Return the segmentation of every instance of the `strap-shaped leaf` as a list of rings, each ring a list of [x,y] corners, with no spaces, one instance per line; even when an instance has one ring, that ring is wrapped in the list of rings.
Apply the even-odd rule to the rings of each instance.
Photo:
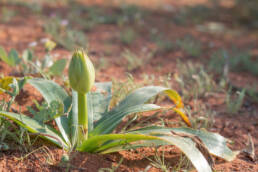
[[[119,124],[120,121],[128,114],[120,115],[118,119],[117,114],[120,114],[124,111],[130,109],[130,107],[139,106],[143,105],[151,98],[162,92],[165,92],[171,100],[175,103],[176,107],[175,106],[174,111],[178,113],[182,118],[187,125],[191,126],[190,120],[188,118],[185,114],[182,108],[183,108],[183,104],[180,95],[175,91],[168,88],[161,87],[157,86],[148,86],[146,87],[140,88],[136,90],[130,94],[124,99],[120,102],[118,106],[117,106],[107,113],[104,114],[102,118],[98,121],[96,123],[94,131],[94,134],[98,134],[102,133],[103,134],[112,132],[115,127],[114,124]],[[110,130],[105,130],[106,123],[111,124],[111,122],[106,122],[109,121],[112,120],[112,123],[114,127],[108,129],[112,129],[112,131]],[[117,121],[113,120],[115,119],[119,120]]]
[[[212,133],[204,130],[196,130],[189,128],[176,128],[172,129],[174,132],[181,133],[191,134],[199,137],[205,145],[211,154],[216,155],[214,156],[220,157],[228,161],[231,161],[235,159],[237,154],[240,152],[238,151],[231,151],[227,146],[227,140],[222,136],[216,133]]]
[[[18,114],[9,112],[0,111],[0,115],[5,117],[15,122],[19,125],[27,129],[29,132],[36,133],[45,138],[46,138],[55,144],[66,149],[68,148],[68,147],[67,143],[63,140],[62,136],[58,134],[58,132],[53,128],[47,125],[39,123],[39,122],[27,116],[22,114]]]
[[[80,148],[79,149],[80,151],[91,152],[95,152],[108,153],[110,149],[114,148],[117,146],[119,147],[124,146],[130,143],[142,140],[154,141],[156,141],[152,143],[163,143],[165,142],[168,144],[177,146],[190,160],[195,167],[199,172],[210,172],[212,171],[207,161],[203,155],[198,149],[195,144],[191,139],[185,138],[178,136],[168,136],[162,135],[158,136],[154,136],[139,134],[134,134],[130,133],[132,134],[108,134],[104,135],[94,136],[83,142]],[[152,145],[155,146],[154,144]]]
[[[196,136],[201,139],[203,143],[206,147],[210,153],[218,157],[220,157],[228,161],[232,161],[236,156],[238,153],[238,151],[232,152],[227,146],[227,140],[222,136],[216,133],[209,132],[204,130],[196,130],[189,128],[166,128],[154,126],[150,127],[148,127],[132,131],[128,132],[130,133],[134,133],[145,134],[151,135],[159,133],[166,133],[172,131],[173,131],[180,134],[184,134]],[[141,145],[144,146],[146,145]]]
[[[95,153],[93,152],[100,152],[99,150],[103,149],[102,145],[103,146],[106,144],[104,143],[117,141],[119,142],[118,145],[122,145],[126,143],[129,143],[134,141],[143,140],[152,140],[157,138],[153,136],[142,135],[140,134],[103,134],[105,135],[100,135],[94,136],[83,142],[78,148],[79,151]],[[118,144],[114,145],[117,146],[117,145]]]
[[[138,89],[134,91],[121,101],[118,106],[113,109],[114,111],[128,107],[146,103],[148,100],[162,92],[168,93],[170,94],[168,94],[172,101],[174,101],[175,105],[179,108],[183,107],[182,106],[182,103],[181,98],[177,93],[177,92],[168,88],[157,86],[147,86]]]
[[[177,136],[160,136],[160,138],[164,141],[168,142],[170,144],[174,145],[180,149],[189,159],[197,170],[199,172],[212,172],[212,170],[209,164],[206,159],[196,146],[196,145],[192,140],[188,138],[184,138]]]
[[[30,84],[34,87],[39,91],[46,101],[46,102],[50,104],[52,101],[56,101],[61,102],[64,104],[64,110],[65,112],[69,109],[71,102],[70,98],[63,88],[54,82],[49,80],[37,78],[32,78],[34,79],[29,79],[28,82]],[[70,143],[69,138],[70,132],[70,128],[69,124],[68,119],[66,116],[61,116],[54,119],[63,137],[67,143]]]
[[[111,115],[107,115],[110,117],[103,120],[102,119],[101,123],[97,123],[99,124],[94,128],[90,134],[90,136],[94,136],[94,135],[111,133],[117,126],[122,120],[125,116],[135,113],[151,111],[157,110],[161,109],[161,107],[154,104],[140,104],[142,105],[137,105],[123,108],[118,111],[113,112]],[[104,115],[103,117],[105,117]]]

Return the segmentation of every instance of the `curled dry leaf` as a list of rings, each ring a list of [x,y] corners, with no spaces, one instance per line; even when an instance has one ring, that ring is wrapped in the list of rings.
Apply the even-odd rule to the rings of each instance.
[[[214,161],[211,155],[202,140],[198,137],[190,134],[184,133],[177,133],[173,131],[171,131],[172,135],[176,135],[177,136],[189,138],[196,144],[196,148],[203,154],[209,164],[213,169],[214,166]]]
[[[255,150],[254,143],[252,137],[250,133],[248,133],[248,143],[246,147],[243,151],[245,154],[246,152],[247,157],[254,162],[256,161]]]

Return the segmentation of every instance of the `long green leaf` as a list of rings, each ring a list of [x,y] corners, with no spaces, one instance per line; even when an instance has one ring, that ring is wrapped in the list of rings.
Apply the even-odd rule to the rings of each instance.
[[[111,133],[122,120],[125,116],[135,113],[151,111],[158,110],[162,109],[160,108],[162,107],[152,104],[141,104],[143,105],[139,105],[131,106],[126,108],[126,107],[109,115],[109,118],[105,118],[107,119],[101,121],[101,123],[97,123],[99,124],[94,128],[90,134],[90,136],[94,136],[94,135]],[[104,118],[106,116],[105,114]]]
[[[0,115],[5,117],[15,122],[21,126],[27,129],[29,132],[36,133],[49,140],[55,144],[66,149],[67,149],[67,145],[66,143],[63,139],[61,135],[59,135],[57,131],[49,126],[44,124],[42,124],[35,120],[27,116],[22,114],[18,114],[9,112],[0,111]]]
[[[113,109],[115,111],[125,108],[137,105],[146,103],[148,100],[162,92],[170,90],[172,91],[171,89],[163,87],[157,86],[145,86],[147,87],[143,87],[136,90],[130,94],[124,99],[120,102],[118,106]],[[175,95],[177,96],[177,101],[176,99],[175,104],[180,106],[181,108],[181,99],[179,95]],[[176,92],[173,93],[177,94]],[[172,98],[172,93],[171,96]],[[175,100],[174,98],[173,100]]]
[[[116,141],[117,139],[120,143],[120,145],[134,141],[141,140],[152,140],[157,138],[153,136],[142,135],[138,134],[106,134],[102,135],[94,136],[83,142],[78,148],[79,151],[88,152],[92,152],[90,153],[96,152],[107,142],[112,141]]]
[[[137,105],[140,105],[145,103],[153,97],[163,92],[175,103],[177,109],[176,113],[177,112],[182,108],[183,108],[183,104],[180,96],[177,92],[171,89],[163,87],[157,86],[146,86],[148,87],[143,87],[136,90],[130,94],[119,103],[119,105],[112,109],[108,115],[104,115],[97,123],[97,125],[107,118],[109,118],[109,116],[110,115],[117,111],[121,111],[122,109]],[[187,116],[183,113],[179,113],[180,115],[183,119],[188,125],[191,125],[189,120]]]
[[[139,134],[108,134],[104,135],[94,136],[83,142],[82,144],[79,148],[80,151],[91,152],[100,152],[105,153],[109,152],[108,149],[112,149],[113,147],[120,146],[124,146],[127,144],[142,140],[154,141],[167,142],[167,144],[169,144],[177,146],[191,161],[195,167],[199,172],[210,172],[212,171],[207,161],[200,151],[196,147],[195,143],[190,139],[177,136],[168,136],[162,135],[158,136],[154,136]]]
[[[97,121],[96,125],[97,125],[103,121],[109,118],[115,112],[123,110],[125,108],[131,107],[133,106],[140,105],[146,103],[149,99],[153,97],[159,93],[166,90],[166,88],[160,87],[148,86],[150,87],[144,87],[136,90],[130,94],[120,102],[118,106],[114,107],[107,115],[103,115],[103,117],[98,121]]]
[[[195,136],[196,136],[201,139],[203,143],[209,151],[212,154],[218,157],[220,157],[228,161],[232,161],[236,156],[238,154],[237,150],[236,152],[231,151],[227,146],[227,140],[219,134],[210,132],[203,130],[196,130],[189,128],[166,128],[154,126],[152,127],[148,127],[136,130],[129,132],[130,133],[135,133],[152,135],[156,133],[166,133],[172,131],[173,131],[180,134],[189,134]]]
[[[123,100],[119,103],[119,105],[107,113],[105,113],[99,121],[97,121],[94,129],[92,133],[93,135],[98,134],[102,134],[111,133],[113,130],[126,115],[129,115],[125,113],[124,112],[129,110],[131,107],[142,106],[151,98],[162,92],[165,92],[171,100],[175,103],[176,107],[174,110],[175,111],[181,116],[186,123],[190,126],[191,124],[188,118],[183,112],[181,108],[183,107],[183,102],[182,104],[181,98],[177,93],[176,91],[167,88],[156,86],[147,86],[149,87],[144,87],[136,90],[130,94]],[[142,111],[137,111],[140,112]]]
[[[31,79],[29,79],[28,82],[30,84],[38,90],[42,95],[46,101],[46,102],[50,104],[52,101],[56,101],[61,102],[64,104],[64,110],[65,112],[69,109],[71,102],[70,98],[63,88],[59,86],[59,85],[52,81],[43,79],[35,78]],[[70,128],[68,118],[65,116],[61,116],[56,118],[55,119],[56,123],[63,137],[67,143],[70,143],[69,139],[70,133]]]
[[[192,140],[188,138],[184,138],[176,136],[160,136],[160,138],[164,141],[168,142],[170,144],[177,146],[189,159],[197,170],[199,172],[212,172],[212,170],[209,164],[206,159],[196,146],[196,145]]]
[[[203,142],[211,154],[215,155],[218,157],[220,157],[228,161],[231,161],[235,159],[237,154],[240,152],[236,151],[231,151],[227,146],[227,140],[223,137],[220,135],[216,133],[212,133],[204,130],[194,130],[190,128],[176,128],[171,130],[175,131],[173,132],[181,133],[185,133],[194,135],[199,137]]]

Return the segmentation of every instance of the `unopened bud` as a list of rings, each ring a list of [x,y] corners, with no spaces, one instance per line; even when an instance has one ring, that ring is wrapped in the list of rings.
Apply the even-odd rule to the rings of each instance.
[[[69,67],[69,81],[72,88],[76,91],[80,93],[85,94],[90,91],[93,85],[94,85],[95,77],[95,70],[93,65],[91,61],[87,55],[85,54],[83,50],[77,50],[73,55]]]

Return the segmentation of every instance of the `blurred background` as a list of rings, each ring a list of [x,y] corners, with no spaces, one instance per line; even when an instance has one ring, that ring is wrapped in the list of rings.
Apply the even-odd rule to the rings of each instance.
[[[209,73],[215,74],[215,79],[225,77],[241,87],[246,83],[255,88],[258,74],[258,64],[257,60],[258,52],[257,38],[258,34],[258,1],[223,0],[182,0],[178,1],[172,0],[83,0],[0,0],[0,45],[9,51],[14,48],[20,53],[26,49],[33,50],[38,57],[43,57],[46,49],[44,43],[49,40],[56,44],[51,52],[54,58],[67,58],[75,48],[82,47],[86,49],[93,60],[98,71],[97,75],[100,80],[109,80],[113,78],[126,78],[129,72],[141,81],[145,74],[157,76],[178,74],[178,66],[183,62],[184,66],[187,63],[199,64]]]

